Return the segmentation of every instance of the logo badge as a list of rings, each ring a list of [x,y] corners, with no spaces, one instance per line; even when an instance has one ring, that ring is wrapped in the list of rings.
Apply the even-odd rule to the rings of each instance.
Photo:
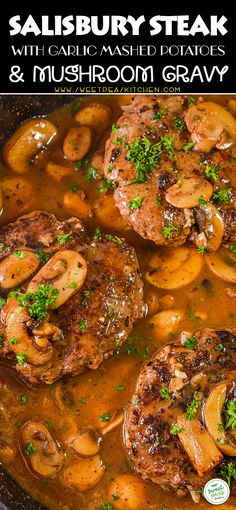
[[[228,500],[230,493],[229,485],[223,480],[218,478],[214,478],[207,482],[204,488],[204,493],[203,493],[206,500],[210,503],[214,505],[220,505]]]

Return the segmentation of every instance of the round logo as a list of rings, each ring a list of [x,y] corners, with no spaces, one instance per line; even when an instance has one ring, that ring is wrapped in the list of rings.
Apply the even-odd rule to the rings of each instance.
[[[204,493],[203,493],[206,500],[210,503],[214,505],[219,505],[227,501],[229,497],[230,493],[229,485],[223,480],[218,478],[214,478],[207,482],[204,488]]]

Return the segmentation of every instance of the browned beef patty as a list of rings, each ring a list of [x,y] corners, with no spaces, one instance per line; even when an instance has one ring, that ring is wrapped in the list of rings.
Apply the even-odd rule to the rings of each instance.
[[[88,270],[86,279],[82,287],[60,307],[54,310],[48,310],[47,321],[60,329],[60,340],[52,342],[53,354],[50,360],[43,364],[38,365],[29,363],[26,359],[23,365],[17,364],[15,354],[10,352],[6,336],[1,354],[6,356],[15,364],[18,371],[32,383],[42,382],[51,383],[65,374],[77,375],[89,368],[96,369],[104,359],[111,355],[116,348],[123,343],[132,329],[134,322],[143,316],[143,285],[140,277],[137,258],[134,249],[128,246],[123,239],[119,245],[107,236],[102,236],[97,240],[89,237],[81,223],[75,217],[65,221],[58,221],[54,215],[43,212],[34,212],[1,229],[0,239],[1,245],[0,258],[5,257],[14,251],[26,248],[33,251],[43,250],[50,256],[56,252],[69,249],[79,252],[86,261]],[[66,234],[70,234],[67,242],[61,244],[57,238]],[[5,335],[4,319],[0,325],[1,332]],[[21,286],[21,293],[25,290],[29,282]],[[7,293],[1,289],[2,296],[7,298]],[[33,334],[29,327],[29,339]]]
[[[208,153],[199,152],[194,150],[189,133],[184,122],[185,115],[188,109],[187,98],[181,97],[135,96],[131,105],[118,120],[106,145],[104,171],[108,180],[113,180],[117,187],[114,192],[115,201],[122,215],[138,234],[145,238],[153,241],[159,245],[182,245],[188,238],[195,243],[198,234],[203,233],[207,238],[211,229],[203,207],[185,208],[178,208],[165,201],[166,190],[176,183],[181,187],[181,180],[193,177],[202,177],[206,179],[205,171],[207,166],[217,168],[216,180],[209,178],[215,195],[222,189],[230,189],[229,200],[223,203],[211,198],[212,202],[220,213],[224,223],[224,231],[223,242],[233,242],[236,238],[235,177],[236,167],[235,154],[235,145],[228,150],[219,150],[215,149]],[[156,146],[158,156],[153,156],[151,147]],[[141,204],[136,202],[136,206],[132,207],[132,200],[141,199]],[[142,160],[145,168],[142,176]],[[164,230],[172,226],[169,233]]]
[[[236,368],[235,360],[236,346],[236,331],[217,331],[209,329],[189,334],[197,340],[197,348],[193,349],[187,348],[180,343],[169,344],[160,349],[155,355],[145,363],[137,382],[137,386],[131,402],[127,407],[124,428],[124,441],[128,456],[136,472],[145,479],[149,479],[165,488],[176,491],[179,495],[183,495],[190,491],[203,487],[207,480],[218,476],[218,469],[213,470],[204,477],[200,477],[192,464],[179,439],[178,434],[171,433],[171,427],[176,421],[178,415],[186,411],[188,407],[196,398],[196,390],[201,397],[201,404],[197,410],[197,418],[202,422],[202,410],[207,397],[211,389],[221,381],[227,379],[232,383],[230,399],[234,400],[236,396],[235,384]],[[228,461],[235,462],[229,456]]]

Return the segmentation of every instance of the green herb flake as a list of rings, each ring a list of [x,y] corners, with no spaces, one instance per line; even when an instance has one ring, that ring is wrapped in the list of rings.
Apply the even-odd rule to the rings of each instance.
[[[195,314],[191,311],[188,313],[187,319],[193,321],[200,320],[200,318]]]
[[[0,297],[0,309],[6,304],[6,300],[1,296]]]
[[[35,453],[37,449],[36,448],[34,444],[30,441],[26,443],[24,447],[24,450],[27,456],[30,456]]]
[[[60,244],[64,244],[72,240],[73,238],[73,233],[71,232],[57,236],[57,239]]]
[[[83,396],[85,397],[81,397],[79,400],[79,403],[82,405],[86,404],[88,399],[88,397],[87,396]]]
[[[123,244],[123,242],[121,238],[120,238],[116,235],[114,236],[110,234],[105,234],[105,237],[106,239],[111,241],[119,245]]]
[[[110,503],[103,503],[100,507],[100,509],[98,510],[113,510],[114,508],[112,504]]]
[[[231,244],[230,246],[229,244],[229,248],[228,248],[230,252],[234,254],[235,256],[236,254],[236,245]]]
[[[56,300],[59,294],[58,290],[53,288],[50,284],[39,284],[37,292],[32,292],[28,291],[24,294],[16,293],[16,298],[20,306],[26,307],[31,317],[37,320],[40,320],[46,317],[48,307],[56,302]]]
[[[55,429],[55,427],[53,421],[49,418],[49,419],[45,421],[46,426],[50,429],[53,430],[51,429]]]
[[[99,175],[99,173],[95,167],[91,166],[87,171],[85,176],[85,180],[89,182],[90,181],[93,179],[96,180]]]
[[[26,394],[22,394],[21,396],[20,394],[20,403],[24,405],[26,404],[28,400],[28,396]]]
[[[162,399],[165,400],[170,400],[171,396],[170,398],[170,394],[168,388],[165,386],[164,386],[160,388],[159,393]]]
[[[107,189],[109,189],[114,190],[116,187],[116,183],[112,180],[108,180],[104,175],[103,178],[103,182],[102,186],[100,186],[98,190],[96,191],[100,193],[106,190]]]
[[[69,284],[68,284],[67,288],[69,288],[73,289],[77,288],[77,283],[74,281],[73,281]]]
[[[47,263],[50,258],[50,254],[46,253],[43,249],[41,249],[36,252],[36,256],[40,263],[44,265],[45,264]]]
[[[2,333],[0,333],[0,347],[2,347],[4,342],[4,334]]]
[[[18,341],[16,337],[14,335],[12,338],[8,343],[9,347],[10,346],[16,345]]]
[[[77,193],[78,189],[78,184],[74,182],[73,182],[70,187],[71,194],[72,193],[74,194]]]
[[[201,197],[198,197],[198,202],[200,206],[205,207],[207,206],[207,201]]]
[[[154,122],[161,119],[167,112],[167,110],[165,109],[161,109],[157,111],[156,111],[153,116],[152,119],[153,123]]]
[[[201,404],[201,402],[197,400],[192,400],[190,404],[189,404],[185,413],[185,417],[190,421],[194,419],[197,413],[198,409]]]
[[[178,228],[172,224],[170,223],[169,222],[169,226],[165,227],[162,231],[162,235],[167,239],[171,239],[172,235],[172,232],[177,231],[178,231]]]
[[[69,112],[72,116],[73,115],[78,111],[81,106],[81,103],[80,102],[76,102],[72,104],[69,108]]]
[[[223,432],[224,431],[224,427],[222,423],[218,423],[217,428],[218,431]]]
[[[19,363],[20,366],[23,366],[27,358],[27,354],[16,354],[16,358],[18,363]]]
[[[228,189],[223,189],[219,191],[218,192],[213,194],[213,197],[212,197],[215,202],[219,204],[222,204],[226,202],[230,201],[232,189],[230,188],[226,188]]]
[[[112,494],[113,500],[115,501],[119,500],[119,496],[115,494]]]
[[[108,310],[107,313],[107,317],[111,318],[114,317],[115,313],[114,310]]]
[[[183,147],[183,149],[186,153],[187,152],[192,149],[195,145],[195,142],[190,142],[186,143]]]
[[[205,246],[201,245],[200,244],[197,248],[198,253],[202,255],[206,253],[207,252],[207,248]]]
[[[156,199],[156,203],[158,207],[161,207],[161,201],[162,203],[161,197],[159,197]]]
[[[123,391],[125,388],[125,386],[121,385],[117,386],[116,385],[116,390],[119,391]]]
[[[112,126],[111,130],[112,134],[115,134],[118,130],[119,132],[119,128],[116,123],[113,123]]]
[[[21,250],[19,250],[14,252],[13,251],[13,255],[19,259],[19,260],[23,260],[25,257],[26,259],[26,257],[25,253]]]
[[[141,196],[139,195],[135,198],[130,200],[129,203],[128,207],[132,210],[135,210],[140,208],[142,204],[142,200],[143,200]]]
[[[107,412],[103,413],[103,414],[99,416],[98,420],[101,422],[105,422],[110,421],[110,413],[108,412]]]
[[[78,322],[80,323],[78,323],[82,333],[83,333],[85,332],[87,328],[87,324],[85,320],[83,319]]]
[[[190,106],[194,104],[196,104],[197,100],[197,99],[193,97],[189,97],[187,101],[187,105]]]
[[[229,429],[234,430],[236,429],[236,400],[228,400],[227,404],[226,404],[224,413],[225,417],[225,429]]]
[[[89,162],[90,160],[89,156],[88,158],[86,158],[76,162],[74,166],[75,170],[76,171],[80,171],[82,167],[86,166]]]
[[[184,428],[183,427],[179,427],[177,424],[173,424],[170,429],[170,433],[173,435],[178,435],[176,434],[180,433],[184,431]]]
[[[124,141],[126,138],[126,137],[127,136],[123,135],[116,138],[116,139],[111,142],[115,145],[121,145]]]
[[[217,182],[219,178],[218,175],[218,174],[220,170],[220,166],[215,166],[207,165],[205,169],[205,174],[207,178],[207,179],[211,179],[215,182]]]
[[[227,443],[227,441],[223,438],[219,438],[221,439],[217,438],[216,441],[218,443],[223,445]]]
[[[179,131],[182,132],[186,129],[186,125],[184,121],[177,117],[176,116],[173,120],[174,127]]]
[[[94,235],[94,239],[98,241],[99,240],[100,240],[102,236],[100,228],[97,226],[95,229]]]
[[[156,166],[157,162],[162,150],[162,143],[161,141],[153,145],[150,140],[144,136],[139,139],[135,139],[129,147],[127,155],[127,159],[132,163],[135,164],[136,170],[136,178],[127,185],[146,182],[148,177],[152,172],[153,168]]]
[[[215,348],[216,351],[220,352],[224,350],[224,348],[223,344],[220,343],[216,345]]]
[[[219,474],[225,478],[226,478],[227,482],[230,488],[231,482],[231,480],[236,480],[236,466],[231,462],[228,463],[228,464],[223,467],[219,470]]]
[[[184,347],[185,347],[191,350],[196,350],[198,347],[198,341],[196,337],[192,336],[193,337],[188,337],[184,342]]]
[[[110,173],[114,170],[113,169],[112,165],[109,165],[106,170],[108,172],[106,173]]]

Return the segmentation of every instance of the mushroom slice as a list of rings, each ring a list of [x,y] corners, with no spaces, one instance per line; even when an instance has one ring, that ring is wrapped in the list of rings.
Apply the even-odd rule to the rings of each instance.
[[[127,222],[123,218],[120,213],[115,203],[114,197],[111,195],[104,195],[94,202],[94,209],[95,215],[97,219],[101,224],[107,228],[110,228],[119,231],[123,230],[127,226]]]
[[[79,490],[81,492],[85,492],[91,488],[99,483],[105,472],[105,468],[101,460],[99,454],[89,458],[83,459],[78,459],[70,463],[68,467],[66,467],[63,473],[63,482],[65,486]]]
[[[14,171],[20,173],[28,172],[31,168],[32,160],[36,154],[52,141],[56,137],[57,133],[56,127],[52,123],[47,120],[41,118],[39,119],[35,119],[24,123],[9,139],[6,143],[3,150],[3,159],[6,165]]]
[[[185,116],[185,121],[188,129],[191,133],[191,138],[195,143],[194,150],[208,152],[215,146],[219,149],[228,149],[236,140],[236,120],[222,105],[212,102],[199,102],[196,104],[191,106],[188,110]]]
[[[234,283],[236,283],[236,257],[234,253],[229,250],[225,248],[221,247],[217,252],[209,254],[205,258],[209,268],[212,270],[215,275],[224,281]]]
[[[222,240],[224,233],[224,223],[221,215],[217,208],[213,204],[209,203],[205,206],[200,208],[206,219],[206,222],[204,222],[204,233],[207,239],[207,249],[210,251],[216,251],[221,246]]]
[[[209,200],[213,193],[213,188],[211,184],[206,180],[199,177],[181,177],[180,184],[179,181],[166,190],[165,197],[166,201],[175,207],[180,208],[191,208],[199,205],[199,197],[207,201]]]
[[[2,213],[3,207],[3,194],[1,186],[0,188],[0,215]]]
[[[33,252],[25,250],[18,250],[11,254],[3,260],[0,264],[0,287],[5,289],[9,289],[16,286],[20,284],[24,281],[30,278],[37,269],[40,263],[36,256],[37,255]]]
[[[68,160],[73,161],[78,161],[83,159],[89,151],[92,143],[92,135],[91,131],[88,127],[84,126],[80,126],[78,127],[69,129],[64,141],[63,146],[63,150],[64,154]]]
[[[227,443],[227,438],[224,430],[222,418],[222,413],[224,405],[226,399],[227,389],[228,384],[227,381],[223,381],[212,389],[206,401],[204,412],[204,418],[206,427],[210,435],[215,442],[219,450],[225,455],[232,456],[236,456],[236,445],[231,444]]]
[[[79,455],[91,457],[99,453],[99,437],[93,429],[90,429],[83,433],[83,434],[75,436],[74,438],[70,438],[69,443],[70,445]]]
[[[188,455],[199,476],[203,477],[212,470],[223,460],[223,456],[206,430],[197,418],[190,420],[185,417],[185,414],[180,414],[177,419],[177,425],[182,430],[178,434],[181,444]]]
[[[63,455],[59,450],[56,443],[53,439],[46,426],[44,426],[41,422],[29,421],[22,427],[20,435],[20,446],[21,452],[27,464],[34,473],[43,477],[51,477],[56,475],[62,468],[64,460]]]
[[[203,264],[203,258],[194,248],[187,246],[180,246],[182,247],[168,248],[160,250],[153,256],[149,262],[150,269],[145,274],[147,281],[158,288],[167,289],[176,289],[187,285],[196,279],[202,268]]]
[[[143,510],[146,501],[147,495],[145,489],[144,482],[137,476],[127,473],[126,474],[122,474],[115,477],[108,489],[108,495],[110,500],[114,502],[113,496],[116,495],[115,506],[117,510]]]
[[[81,109],[79,109],[75,116],[75,120],[81,125],[88,126],[95,129],[103,130],[107,128],[111,121],[111,110],[107,105],[98,103],[92,103],[87,106]]]
[[[20,306],[15,298],[8,298],[7,302],[2,311],[2,318],[6,325],[6,329],[7,351],[13,352],[17,355],[25,356],[26,361],[34,365],[40,365],[45,363],[50,360],[53,354],[53,349],[48,337],[46,336],[37,336],[37,332],[33,335],[33,322],[26,309]]]
[[[64,250],[58,252],[50,258],[50,259],[33,278],[28,286],[27,291],[33,292],[37,292],[39,284],[50,284],[53,288],[58,290],[59,294],[55,301],[48,308],[58,308],[63,304],[76,292],[80,289],[84,282],[87,274],[87,264],[83,257],[78,253],[73,250]]]

